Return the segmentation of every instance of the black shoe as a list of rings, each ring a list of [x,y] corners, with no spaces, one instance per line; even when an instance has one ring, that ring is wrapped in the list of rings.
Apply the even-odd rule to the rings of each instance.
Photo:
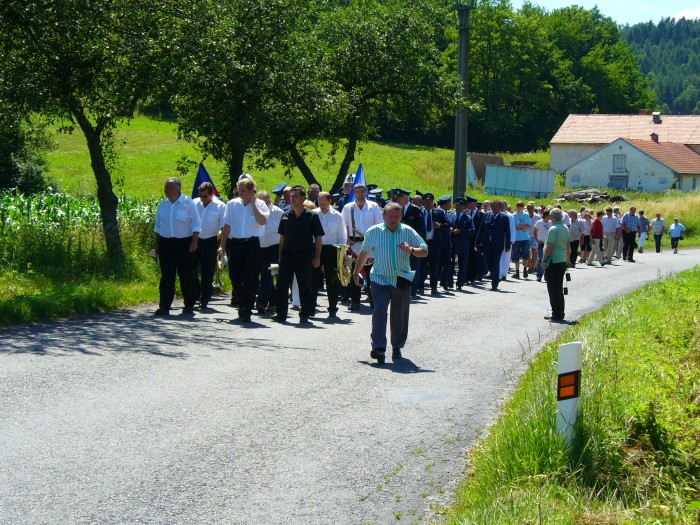
[[[636,262],[634,259],[629,258],[628,261],[629,262],[633,263]]]
[[[338,309],[336,308],[332,309],[330,309],[328,310],[329,314],[329,317],[337,317],[337,315]]]
[[[304,323],[309,323],[309,316],[305,315],[300,315],[300,323],[306,324]]]
[[[542,276],[537,276],[537,278],[536,278],[538,282],[541,282],[542,280]]]
[[[287,318],[287,317],[282,315],[278,313],[275,313],[271,318],[274,322],[281,323],[285,323]]]
[[[563,321],[563,317],[556,317],[549,315],[547,315],[543,317],[545,320],[554,321]]]
[[[350,311],[358,311],[360,307],[359,303],[356,303],[352,302],[349,308]]]
[[[232,298],[230,302],[230,306],[233,307],[237,307],[238,305],[238,300],[233,298]]]
[[[439,295],[439,292],[437,288],[433,288],[431,291],[431,295]]]
[[[527,267],[523,272],[523,276],[524,278],[528,278],[529,274],[528,269],[527,271]]]
[[[156,316],[165,316],[169,315],[169,309],[158,308],[154,313],[153,315]]]
[[[462,291],[463,285],[458,285],[460,284],[456,285],[456,289],[459,291]]]
[[[258,306],[259,307],[256,307],[257,312],[261,315],[265,313],[266,309],[264,306]]]
[[[384,364],[385,362],[385,350],[383,349],[373,349],[370,353],[370,357],[377,360],[378,364]]]
[[[182,308],[182,314],[193,314],[194,312],[194,307],[192,306],[187,306]]]
[[[239,321],[246,323],[252,322],[251,321],[251,315],[249,314],[242,314],[244,315],[239,315]]]
[[[396,361],[402,359],[402,354],[400,349],[393,349],[392,352],[392,361]]]
[[[514,278],[519,279],[520,277],[520,272],[518,271],[517,270],[514,276]]]
[[[208,309],[208,302],[201,302],[199,306],[199,308],[203,310]]]

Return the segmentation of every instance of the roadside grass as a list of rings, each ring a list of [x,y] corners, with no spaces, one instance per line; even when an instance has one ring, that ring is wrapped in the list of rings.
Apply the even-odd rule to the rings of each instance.
[[[487,437],[471,451],[467,478],[457,493],[457,501],[449,516],[450,525],[481,524],[696,524],[700,522],[700,266],[647,286],[625,297],[617,298],[570,329],[528,361],[530,366]],[[558,345],[569,341],[584,341],[579,427],[573,446],[568,450],[555,430],[555,392]]]

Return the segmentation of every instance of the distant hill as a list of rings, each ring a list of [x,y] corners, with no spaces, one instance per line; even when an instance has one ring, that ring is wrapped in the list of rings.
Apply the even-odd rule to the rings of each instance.
[[[649,78],[658,97],[658,103],[665,114],[700,114],[700,20],[673,19],[667,18],[656,24],[650,22],[622,27],[622,37],[633,46],[634,52],[639,58],[642,72]]]

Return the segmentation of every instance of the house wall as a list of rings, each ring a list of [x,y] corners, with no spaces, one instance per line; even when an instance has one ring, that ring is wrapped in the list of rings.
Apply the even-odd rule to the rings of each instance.
[[[499,195],[511,195],[522,197],[542,198],[553,194],[556,175],[555,171],[520,167],[487,165],[486,169],[484,190],[488,193]]]
[[[566,173],[566,185],[572,187],[610,187],[611,175],[616,175],[613,171],[613,155],[625,155],[625,172],[620,174],[628,176],[626,188],[631,190],[650,191],[663,191],[672,187],[675,175],[672,170],[622,140],[617,140],[576,165],[569,168]]]
[[[685,192],[689,192],[693,191],[700,190],[700,174],[684,174],[678,176],[678,189]]]
[[[588,157],[608,144],[602,143],[599,144],[551,144],[550,149],[550,169],[558,173],[562,173],[578,162]]]

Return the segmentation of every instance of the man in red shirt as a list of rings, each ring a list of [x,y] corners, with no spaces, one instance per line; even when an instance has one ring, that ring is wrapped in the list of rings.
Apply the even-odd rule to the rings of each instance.
[[[603,211],[598,211],[595,218],[591,224],[590,230],[591,244],[591,251],[587,261],[587,266],[592,266],[595,258],[597,258],[602,268],[606,263],[601,254],[601,244],[604,236],[602,220],[601,219],[604,214]]]

